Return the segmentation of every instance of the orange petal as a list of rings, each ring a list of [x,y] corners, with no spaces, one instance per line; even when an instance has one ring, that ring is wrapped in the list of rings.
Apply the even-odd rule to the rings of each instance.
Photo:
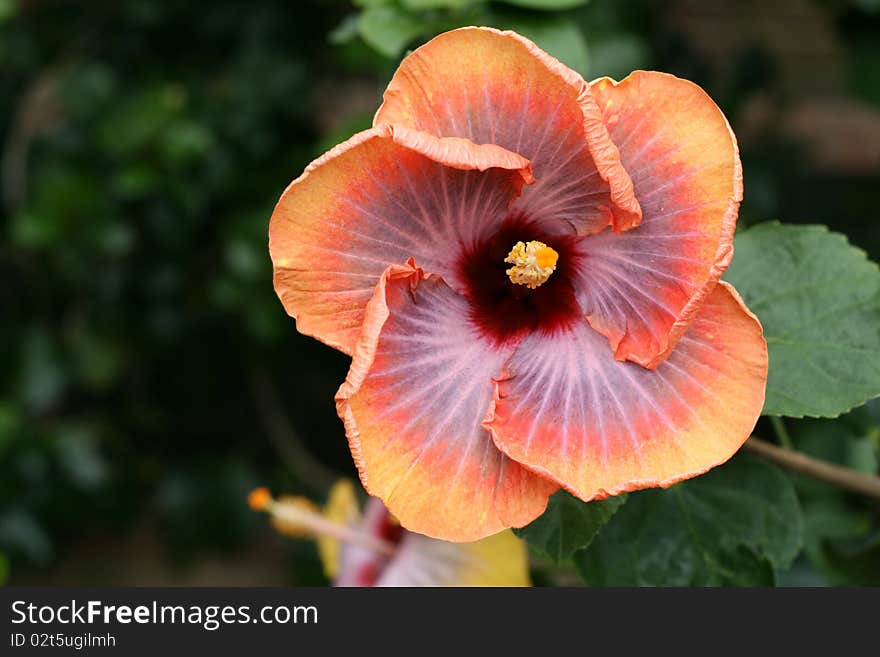
[[[468,324],[468,302],[437,277],[426,277],[411,261],[407,267],[393,266],[387,270],[367,308],[364,326],[347,379],[337,394],[337,410],[344,421],[350,445],[366,491],[380,499],[408,530],[451,541],[474,541],[506,528],[523,526],[542,513],[555,486],[502,456],[481,424],[492,397],[492,378],[510,352],[489,347]]]
[[[288,313],[297,319],[297,329],[351,355],[363,320],[364,309],[384,269],[392,263],[401,264],[414,255],[430,271],[453,279],[458,251],[484,231],[493,229],[507,213],[511,202],[520,194],[523,184],[532,181],[528,160],[494,145],[479,146],[460,138],[440,139],[405,127],[384,125],[360,133],[317,159],[285,190],[272,215],[269,232],[269,248],[274,267],[275,289]]]
[[[664,359],[688,326],[700,304],[719,279],[733,257],[733,237],[742,189],[742,171],[735,138],[722,112],[699,86],[667,74],[639,71],[618,83],[603,77],[590,86],[632,181],[643,212],[642,225],[623,234],[603,233],[584,240],[585,264],[581,271],[580,300],[592,326],[608,337],[616,356],[653,368]]]
[[[619,153],[609,137],[600,110],[582,77],[517,33],[470,27],[441,34],[405,58],[385,92],[384,101],[374,120],[374,125],[389,123],[409,126],[440,136],[464,137],[480,144],[497,144],[531,159],[537,183],[525,191],[517,207],[534,219],[571,224],[581,233],[593,233],[611,224],[619,231],[637,225],[641,214],[628,176],[621,165]]]
[[[551,478],[584,500],[599,499],[627,491],[671,484],[702,473],[732,456],[748,437],[762,410],[767,372],[767,350],[760,325],[732,287],[722,281],[705,300],[690,327],[668,358],[655,371],[612,359],[602,336],[585,324],[567,335],[543,336],[535,334],[524,340],[506,366],[505,378],[497,383],[495,402],[485,423],[501,451],[537,472]]]

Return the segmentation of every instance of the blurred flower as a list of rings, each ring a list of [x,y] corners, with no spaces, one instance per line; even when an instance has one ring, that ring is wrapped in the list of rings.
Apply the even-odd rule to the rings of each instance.
[[[256,489],[250,494],[249,503],[252,509],[269,512],[273,526],[281,533],[296,538],[312,537],[317,540],[319,552],[326,575],[338,586],[530,586],[526,546],[508,530],[472,543],[450,543],[407,531],[392,516],[378,498],[370,498],[361,515],[353,487],[349,481],[341,480],[332,487],[326,507],[320,509],[306,498],[287,496],[274,500],[265,488]]]
[[[315,160],[284,192],[272,216],[269,237],[277,293],[300,330],[354,357],[348,376],[337,394],[337,404],[364,487],[383,501],[406,529],[449,540],[473,540],[530,522],[545,510],[548,496],[561,485],[585,501],[646,487],[668,486],[726,461],[747,438],[763,406],[768,357],[761,327],[732,287],[718,281],[733,256],[732,242],[742,189],[741,167],[734,137],[721,111],[697,85],[667,74],[637,71],[618,83],[605,77],[590,83],[519,35],[486,28],[465,28],[440,35],[408,56],[394,75],[371,127]]]

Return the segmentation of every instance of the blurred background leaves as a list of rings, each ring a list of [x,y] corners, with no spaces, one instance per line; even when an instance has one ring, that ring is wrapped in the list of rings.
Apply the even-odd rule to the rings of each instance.
[[[273,294],[266,233],[269,215],[280,193],[314,156],[369,124],[385,85],[405,52],[443,30],[471,23],[519,30],[587,77],[622,76],[635,68],[655,68],[693,79],[707,90],[731,119],[742,149],[746,187],[740,222],[825,223],[877,261],[880,251],[876,193],[880,182],[880,10],[865,0],[783,0],[779,2],[556,0],[256,0],[248,4],[219,0],[206,9],[196,4],[141,0],[89,4],[64,0],[0,0],[0,122],[2,133],[0,283],[0,579],[20,583],[104,583],[314,584],[324,582],[313,546],[280,540],[245,505],[246,492],[256,484],[321,498],[328,478],[355,474],[332,398],[347,369],[347,358],[299,334]],[[798,584],[879,583],[880,529],[876,508],[856,496],[786,475],[802,514],[803,551],[788,570],[789,554],[718,539],[725,560],[748,559],[757,577]],[[868,472],[877,472],[880,408],[873,402],[837,420],[785,420],[793,441],[799,449]],[[637,493],[608,521],[609,535],[624,532],[640,507],[669,507],[658,492]],[[565,582],[566,573],[537,558],[536,582]],[[579,569],[593,572],[602,544],[577,557]]]

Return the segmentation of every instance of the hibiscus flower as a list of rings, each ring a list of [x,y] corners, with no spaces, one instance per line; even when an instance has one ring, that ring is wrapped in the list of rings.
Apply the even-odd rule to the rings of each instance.
[[[465,28],[440,35],[405,58],[390,83],[372,126],[318,158],[284,192],[271,218],[269,237],[276,292],[300,330],[353,357],[349,372],[335,399],[363,485],[411,531],[462,542],[528,523],[544,511],[549,496],[561,486],[586,502],[646,487],[669,486],[728,460],[748,437],[762,409],[768,356],[760,325],[731,286],[719,280],[733,255],[732,241],[743,185],[736,140],[722,112],[699,86],[664,73],[637,71],[618,83],[605,77],[589,83],[520,35],[487,28]]]
[[[475,542],[465,543],[450,543],[410,532],[401,527],[377,498],[370,498],[361,514],[353,485],[348,480],[340,480],[332,487],[326,506],[321,510],[305,497],[282,496],[275,500],[266,488],[257,488],[249,495],[249,504],[254,510],[268,512],[273,525],[280,533],[296,538],[315,537],[325,574],[337,586],[530,586],[526,546],[508,530]]]

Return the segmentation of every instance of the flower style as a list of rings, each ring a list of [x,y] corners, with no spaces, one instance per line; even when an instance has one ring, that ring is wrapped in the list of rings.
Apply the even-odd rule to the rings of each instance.
[[[719,280],[734,254],[732,242],[742,189],[741,166],[733,133],[720,110],[699,86],[667,74],[637,71],[618,83],[605,77],[590,83],[516,33],[465,27],[439,36],[406,57],[391,81],[372,126],[318,158],[284,192],[272,216],[269,234],[277,293],[300,330],[352,356],[351,368],[335,399],[362,482],[409,530],[448,540],[469,541],[530,522],[544,511],[549,495],[561,486],[586,501],[647,487],[668,486],[726,461],[748,437],[763,406],[768,354],[760,325],[731,286]]]
[[[508,530],[475,542],[465,543],[450,543],[407,531],[400,526],[378,499],[370,497],[361,515],[354,488],[348,480],[340,480],[332,487],[326,506],[320,510],[306,498],[290,496],[273,499],[266,488],[255,489],[249,497],[249,504],[255,511],[267,511],[273,525],[280,533],[296,538],[314,537],[317,541],[319,553],[327,577],[337,586],[530,586],[526,546]]]

